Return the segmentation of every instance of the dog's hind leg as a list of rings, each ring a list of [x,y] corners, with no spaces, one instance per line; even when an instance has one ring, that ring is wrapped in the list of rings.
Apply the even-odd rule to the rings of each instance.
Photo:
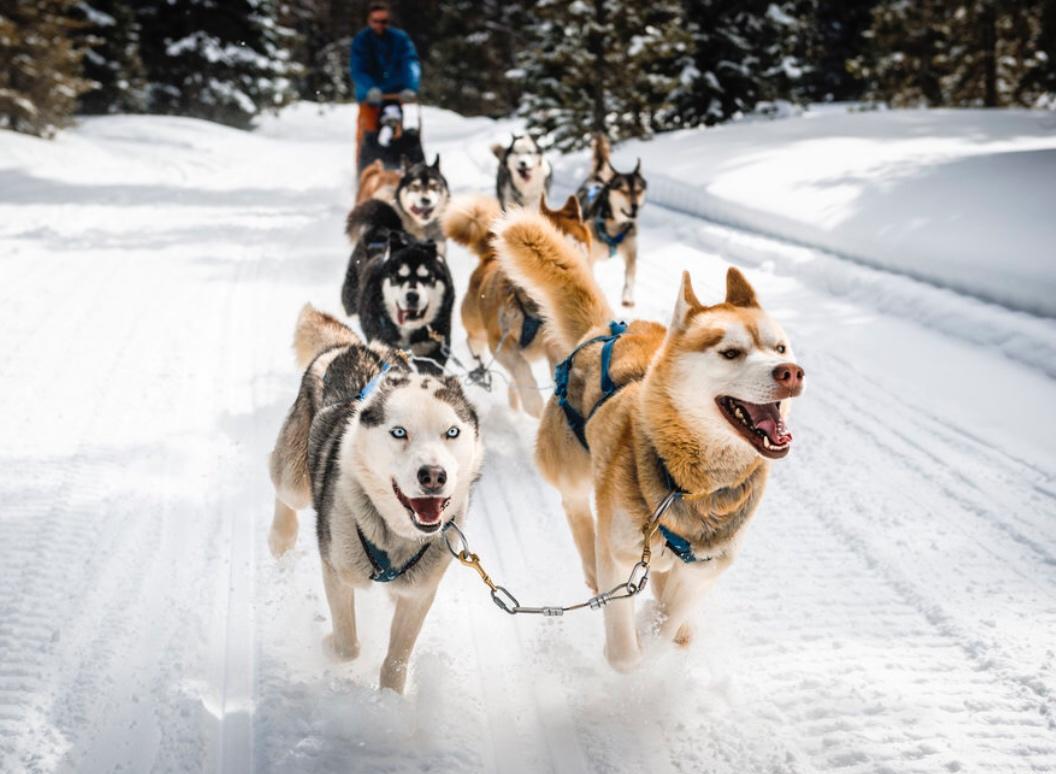
[[[495,356],[511,375],[525,411],[533,417],[537,418],[542,414],[543,401],[529,363],[515,346],[511,345],[498,351]],[[513,403],[511,395],[511,408]]]
[[[422,626],[435,597],[436,585],[420,594],[398,597],[391,626],[388,650],[381,669],[379,684],[381,688],[387,688],[402,694],[404,690],[409,660]]]
[[[339,658],[346,660],[354,659],[359,655],[360,646],[358,641],[355,617],[354,592],[353,588],[342,581],[339,575],[324,558],[322,562],[324,586],[333,624],[333,633],[324,639],[334,654]]]

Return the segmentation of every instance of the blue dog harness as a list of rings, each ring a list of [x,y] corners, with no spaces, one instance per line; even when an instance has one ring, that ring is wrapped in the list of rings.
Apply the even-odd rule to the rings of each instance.
[[[615,256],[619,247],[623,242],[633,226],[632,222],[625,223],[620,229],[616,235],[610,235],[605,228],[604,219],[599,208],[598,214],[594,218],[594,228],[597,238],[608,246],[610,258]]]
[[[542,319],[530,313],[517,292],[513,292],[513,296],[521,312],[524,319],[522,324],[520,336],[518,344],[521,349],[529,347],[536,337],[543,323]]]
[[[598,336],[582,343],[572,351],[568,357],[555,367],[555,395],[570,427],[585,449],[589,449],[585,434],[586,425],[600,407],[620,389],[612,380],[609,371],[614,343],[627,330],[627,323],[620,321],[611,321],[609,327],[609,335]],[[601,375],[600,380],[601,396],[585,418],[568,402],[568,391],[570,372],[575,355],[585,347],[603,341],[601,356]]]
[[[690,542],[679,534],[660,524],[659,530],[665,541],[665,545],[669,549],[685,563],[689,564],[699,562],[710,562],[714,557],[696,557]],[[682,499],[687,493],[677,484],[662,458],[658,456],[661,475],[667,487],[673,491],[678,499]]]
[[[357,400],[362,401],[375,391],[386,373],[392,368],[391,364],[387,362],[383,362],[380,371],[358,392]]]
[[[373,570],[370,579],[375,582],[387,583],[397,579],[416,565],[421,559],[432,544],[428,543],[424,546],[401,567],[397,568],[393,566],[387,552],[377,546],[368,539],[357,524],[357,533]]]

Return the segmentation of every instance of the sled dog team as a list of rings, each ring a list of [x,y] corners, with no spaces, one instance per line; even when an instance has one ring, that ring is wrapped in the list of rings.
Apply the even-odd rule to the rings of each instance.
[[[793,437],[785,425],[792,399],[803,390],[804,374],[780,325],[763,310],[753,289],[737,269],[728,269],[725,298],[710,305],[699,300],[685,271],[667,326],[644,320],[619,321],[592,273],[595,260],[619,254],[626,264],[622,304],[633,306],[638,219],[647,188],[638,163],[630,173],[615,170],[605,138],[596,138],[590,175],[573,197],[555,210],[546,200],[552,169],[532,137],[517,135],[508,146],[491,148],[499,161],[495,198],[479,195],[452,201],[438,158],[390,171],[371,165],[361,175],[359,195],[345,225],[353,247],[340,298],[347,316],[358,317],[366,342],[338,319],[306,305],[295,326],[295,352],[305,374],[269,460],[277,500],[268,545],[277,557],[296,544],[299,510],[314,506],[325,590],[333,624],[328,647],[335,656],[350,660],[359,654],[354,591],[384,582],[395,604],[379,685],[403,692],[411,652],[452,555],[446,544],[452,530],[464,530],[472,487],[480,475],[484,446],[478,417],[458,378],[447,373],[455,291],[445,255],[445,236],[465,246],[478,260],[459,309],[471,352],[481,363],[486,349],[510,375],[509,404],[539,418],[535,457],[540,474],[559,491],[587,585],[594,594],[624,583],[643,554],[643,534],[651,536],[650,586],[658,604],[660,638],[685,646],[692,640],[691,615],[702,596],[734,559],[765,488],[770,461],[787,456]],[[603,606],[606,659],[619,671],[636,668],[642,656],[632,600],[614,600]],[[555,376],[555,391],[544,403],[530,366],[543,358]],[[657,529],[646,526],[667,497]]]

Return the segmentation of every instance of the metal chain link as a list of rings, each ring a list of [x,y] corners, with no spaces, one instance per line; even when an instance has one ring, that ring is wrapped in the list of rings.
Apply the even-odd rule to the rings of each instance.
[[[478,556],[470,551],[468,540],[462,531],[453,521],[448,523],[450,530],[445,530],[444,539],[449,552],[462,564],[476,571],[485,585],[489,588],[492,600],[500,609],[509,614],[530,614],[556,617],[575,610],[586,609],[599,610],[611,601],[630,598],[644,590],[648,581],[651,558],[651,542],[659,527],[660,520],[665,512],[683,494],[677,489],[672,489],[661,501],[642,530],[644,544],[640,560],[633,566],[626,582],[620,584],[605,592],[600,593],[583,602],[571,605],[531,607],[521,605],[518,599],[506,588],[495,583],[483,567]],[[450,531],[456,533],[461,547],[458,551],[451,543]]]

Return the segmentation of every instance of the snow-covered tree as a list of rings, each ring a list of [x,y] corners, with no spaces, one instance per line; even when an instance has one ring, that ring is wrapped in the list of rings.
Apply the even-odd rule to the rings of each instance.
[[[134,8],[127,0],[81,0],[74,9],[74,16],[83,23],[80,34],[88,47],[84,59],[84,76],[95,84],[80,98],[79,112],[94,114],[122,112],[143,112],[147,106],[147,87],[146,74],[140,55],[140,27]]]
[[[796,53],[805,65],[797,91],[805,101],[814,102],[843,101],[860,99],[865,93],[868,84],[851,65],[864,54],[868,45],[866,34],[872,22],[872,10],[879,0],[817,0],[809,3],[800,3],[796,11],[802,26],[801,49]]]
[[[564,150],[584,146],[593,132],[604,132],[614,140],[644,136],[663,125],[672,112],[671,94],[683,71],[689,66],[690,41],[678,3],[660,0],[646,7],[631,0],[540,0],[532,11],[536,18],[535,36],[522,51],[520,61],[526,91],[519,111],[526,117],[529,127],[545,135],[546,141]]]
[[[515,65],[519,53],[528,40],[524,32],[532,22],[526,3],[500,0],[438,0],[434,22],[430,32],[432,40],[423,70],[423,93],[429,101],[467,115],[487,115],[496,117],[510,114],[517,107],[524,81]]]
[[[761,101],[794,98],[804,67],[796,52],[802,49],[803,24],[793,2],[768,2],[764,0],[685,0],[686,13],[693,40],[694,63],[682,73],[677,101],[680,120],[687,125],[714,124],[751,110]]]
[[[351,39],[349,18],[342,19],[343,24],[335,24],[335,16],[351,15],[345,4],[334,0],[283,0],[278,7],[279,23],[293,33],[286,39],[291,62],[294,66],[291,78],[293,89],[301,99],[318,102],[339,102],[348,100],[353,93],[348,73],[348,51]]]
[[[896,106],[918,105],[1001,106],[1032,103],[1038,96],[1035,73],[1047,68],[1047,56],[1039,45],[1043,29],[1043,2],[1023,2],[1019,0],[923,0],[911,3],[901,0],[885,0],[874,9],[870,34],[872,49],[856,63],[859,73],[871,83],[871,94]]]
[[[72,29],[77,26],[70,15],[75,0],[38,0],[30,4],[13,0],[0,0],[0,127],[41,136],[50,136],[58,128],[68,123],[75,107],[78,95],[90,86],[81,75],[81,61],[84,52],[72,39]]]
[[[139,16],[142,27],[142,55],[149,77],[150,110],[157,112],[194,116],[245,127],[262,110],[279,107],[292,97],[291,66],[287,44],[290,31],[277,23],[274,0],[168,0],[141,7]]]

